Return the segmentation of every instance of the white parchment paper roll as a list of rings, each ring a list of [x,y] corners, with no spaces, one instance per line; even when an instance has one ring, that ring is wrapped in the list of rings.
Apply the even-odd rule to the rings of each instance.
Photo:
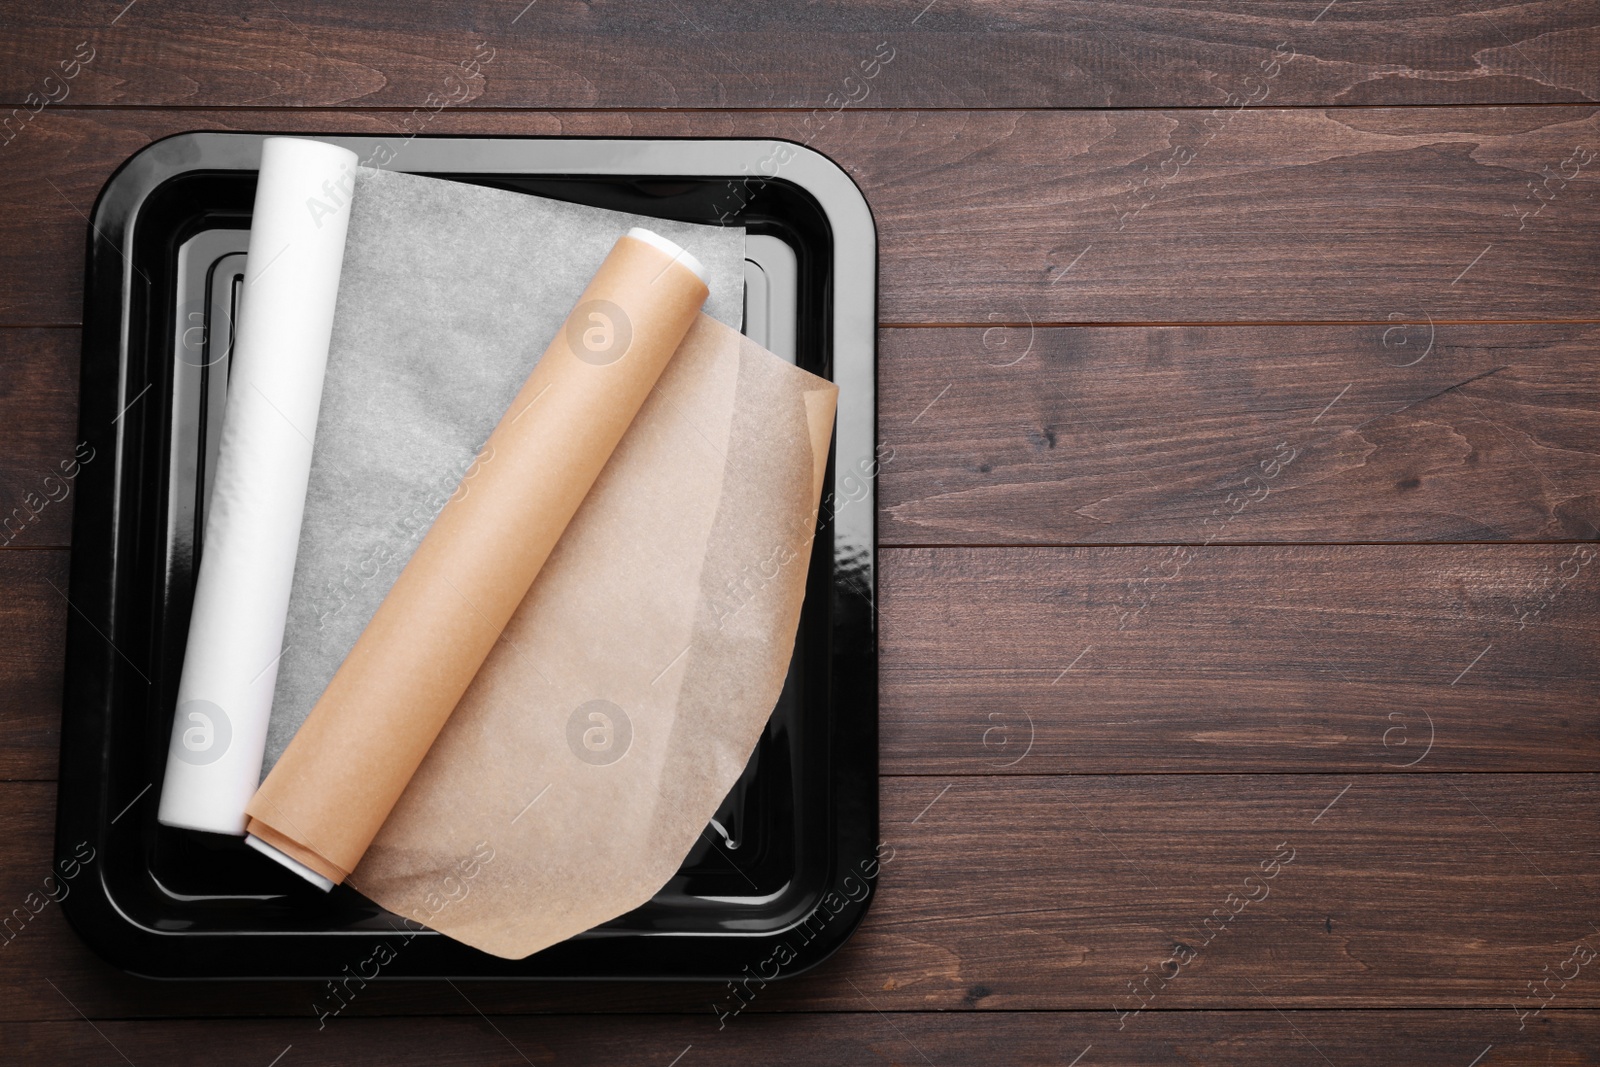
[[[344,148],[309,140],[271,137],[264,142],[216,472],[206,518],[192,612],[159,811],[159,822],[171,826],[233,834],[245,832],[245,808],[258,784],[290,596],[349,218],[357,156]]]

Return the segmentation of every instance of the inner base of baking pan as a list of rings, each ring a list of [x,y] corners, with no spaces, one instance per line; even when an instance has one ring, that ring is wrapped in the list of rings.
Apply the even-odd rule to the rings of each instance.
[[[229,379],[231,347],[244,276],[249,228],[219,226],[198,231],[178,246],[175,277],[171,440],[169,455],[165,571],[170,592],[191,591],[203,545],[203,532]],[[725,908],[754,907],[778,894],[793,878],[794,832],[782,729],[770,729],[678,872],[651,904],[608,925],[612,929],[652,928],[663,915],[680,910],[697,899],[713,898]],[[153,882],[173,900],[262,899],[291,892],[303,905],[309,901],[322,920],[347,928],[353,920],[394,918],[348,888],[326,896],[306,894],[303,883],[271,864],[237,838],[157,825],[149,873]],[[746,239],[744,334],[791,362],[795,362],[796,254],[780,236],[753,234]],[[794,719],[797,685],[784,689],[772,719],[776,726]],[[186,627],[182,618],[170,618],[171,647],[182,648]],[[196,915],[154,921],[193,930]]]

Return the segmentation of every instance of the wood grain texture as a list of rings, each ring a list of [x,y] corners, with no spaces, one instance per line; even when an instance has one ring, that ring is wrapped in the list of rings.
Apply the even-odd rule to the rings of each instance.
[[[894,771],[950,774],[1275,771],[1600,770],[1600,564],[1594,544],[1535,546],[1401,546],[886,550],[880,571],[883,766]]]
[[[1600,958],[1600,909],[1600,718],[1596,343],[1599,339],[1600,7],[1587,0],[1341,0],[915,1],[718,8],[699,1],[313,5],[0,2],[0,522],[73,453],[84,244],[94,197],[122,160],[158,138],[196,129],[421,136],[779,137],[809,144],[844,166],[871,203],[880,239],[880,433],[895,453],[880,473],[882,837],[893,851],[868,920],[837,956],[809,974],[755,989],[708,986],[376,983],[319,1029],[316,983],[152,983],[113,972],[38,898],[52,850],[71,493],[15,529],[0,556],[0,996],[0,1061],[71,1063],[555,1063],[1255,1064],[1404,1062],[1449,1067],[1600,1062]],[[151,797],[123,821],[154,817]]]
[[[1515,541],[1600,538],[1600,327],[1435,325],[1397,320],[1372,326],[1292,327],[888,329],[880,332],[881,438],[891,448],[879,479],[880,539],[885,544]],[[0,518],[10,516],[10,545],[65,546],[70,533],[71,494],[58,469],[74,456],[79,332],[71,329],[0,330],[0,416],[12,431],[0,464]]]
[[[877,898],[862,927],[831,961],[789,981],[751,988],[743,1016],[772,1011],[862,1011],[864,993],[875,1010],[1081,1010],[1138,1014],[1124,1023],[1134,1031],[1160,1011],[1205,1008],[1484,1008],[1498,1010],[1508,1038],[1518,1030],[1513,1005],[1529,1011],[1527,985],[1559,969],[1572,977],[1549,986],[1549,1010],[1600,1007],[1600,962],[1568,963],[1580,943],[1600,952],[1600,775],[1432,775],[1408,776],[1183,775],[1179,776],[889,778],[882,783],[884,864]],[[9,1019],[76,1021],[70,1001],[92,1018],[224,1015],[302,1017],[314,1033],[316,983],[155,983],[119,975],[93,957],[66,927],[56,905],[46,905],[1,949],[0,986]],[[470,1005],[443,982],[397,982],[362,988],[333,1024],[368,1015],[669,1010],[700,1014],[711,1023],[737,1003],[728,986],[469,984]],[[48,871],[54,787],[44,783],[0,783],[0,842],[12,858],[0,876],[0,899],[20,905]],[[147,803],[128,818],[154,817]]]
[[[79,330],[0,330],[0,426],[4,427],[5,446],[0,458],[0,548],[65,545],[70,537],[73,479],[66,476],[78,470],[75,445],[79,357]]]
[[[67,325],[79,322],[86,219],[100,188],[123,160],[155,139],[196,128],[385,135],[402,142],[408,134],[783,137],[808,142],[842,165],[863,189],[880,228],[880,319],[891,324],[1047,325],[1051,323],[1394,322],[1390,315],[1438,321],[1593,321],[1600,318],[1600,258],[1592,254],[1600,222],[1600,112],[1593,107],[1074,112],[842,112],[809,134],[801,112],[430,112],[421,126],[405,112],[77,110],[49,108],[5,150],[0,185],[0,280],[8,294],[0,324]]]
[[[937,1064],[941,1067],[1064,1066],[1078,1057],[1079,1067],[1145,1067],[1155,1064],[1279,1067],[1287,1063],[1364,1063],[1401,1062],[1419,1067],[1465,1067],[1492,1045],[1493,1067],[1600,1064],[1600,1012],[1553,1011],[1531,1022],[1524,1032],[1506,1036],[1506,1012],[1338,1012],[1260,1011],[1155,1014],[1137,1028],[1117,1030],[1115,1015],[1038,1013],[874,1014],[865,1007],[874,1000],[865,992],[860,1012],[849,1014],[751,1015],[719,1029],[704,1019],[664,1016],[612,1017],[602,1026],[583,1016],[498,1017],[492,1025],[485,1019],[340,1020],[319,1032],[302,1020],[101,1022],[93,1029],[83,1020],[0,1026],[18,1059],[29,1063],[130,1062],[181,1067],[228,1061],[266,1064],[281,1053],[281,1066],[381,1062],[391,1067],[500,1064],[600,1064],[647,1067],[715,1065]]]
[[[68,612],[68,557],[65,551],[41,551],[8,548],[0,551],[0,655],[0,771],[0,779],[54,779],[56,772],[59,746],[65,637]],[[0,806],[0,820],[9,814]]]
[[[1436,325],[1417,311],[1378,325],[1051,329],[1020,327],[883,331],[880,340],[880,436],[892,449],[879,477],[880,539],[885,543],[1207,543],[1279,541],[1487,541],[1600,538],[1600,327]]]
[[[1600,12],[1580,0],[1477,4],[1462,0],[1324,5],[1316,2],[1202,4],[1183,0],[1054,4],[1017,0],[996,4],[966,0],[732,7],[695,0],[583,4],[464,3],[446,9],[367,2],[332,8],[302,0],[240,10],[213,0],[183,6],[70,3],[44,6],[14,0],[6,5],[0,100],[21,107],[30,93],[61,94],[43,81],[84,40],[96,56],[68,88],[72,102],[136,105],[411,107],[445,93],[477,108],[825,107],[831,95],[882,107],[1026,107],[1219,106],[1235,95],[1290,104],[1528,103],[1600,99],[1600,83],[1591,60],[1600,31]],[[861,86],[859,65],[883,41],[897,49],[893,73]],[[484,41],[494,58],[468,77],[459,66]],[[1280,43],[1298,57],[1270,79],[1262,75]]]
[[[1526,771],[1600,772],[1600,560],[1590,544],[1512,546],[1213,546],[1178,555],[1168,548],[883,550],[881,577],[881,766],[887,774],[944,774]],[[65,552],[0,551],[0,644],[12,651],[0,680],[0,713],[9,742],[0,756],[0,774],[13,778],[52,780],[56,772],[64,625]]]

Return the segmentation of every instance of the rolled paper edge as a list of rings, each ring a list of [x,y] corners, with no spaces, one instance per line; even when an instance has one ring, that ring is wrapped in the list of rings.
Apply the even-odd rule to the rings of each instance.
[[[327,889],[342,883],[349,875],[330,861],[264,822],[259,817],[251,816],[246,829],[246,840],[255,839],[252,846],[317,884],[317,877],[329,882]],[[317,876],[313,879],[308,872]]]
[[[325,877],[254,835],[246,833],[245,840],[247,845],[270,858],[307,881],[326,892],[330,892],[336,883]]]
[[[710,283],[709,272],[699,260],[685,249],[668,239],[648,229],[641,227],[632,227],[627,232],[626,236],[639,240],[654,247],[672,257],[674,261],[688,267],[699,279],[703,284],[709,287]]]
[[[178,829],[220,834],[237,837],[245,832],[245,817],[235,820],[229,818],[197,819],[181,813],[174,813],[158,808],[158,824]],[[222,809],[214,808],[209,810],[209,814],[219,814]]]

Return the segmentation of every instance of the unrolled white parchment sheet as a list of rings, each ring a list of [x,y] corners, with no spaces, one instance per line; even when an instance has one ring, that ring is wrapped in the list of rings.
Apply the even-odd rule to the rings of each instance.
[[[270,771],[326,687],[443,504],[472,469],[475,456],[618,237],[635,225],[649,228],[693,252],[710,274],[706,314],[735,327],[741,325],[744,229],[678,223],[426,177],[358,168],[317,436],[262,775]]]

